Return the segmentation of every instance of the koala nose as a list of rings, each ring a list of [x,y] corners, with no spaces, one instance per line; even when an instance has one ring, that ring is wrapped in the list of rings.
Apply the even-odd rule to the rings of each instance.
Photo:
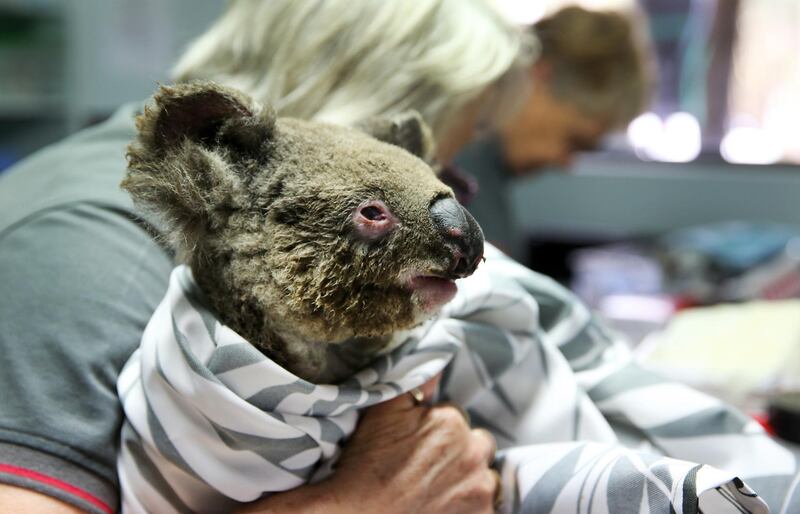
[[[484,243],[483,234],[479,225],[466,209],[453,198],[442,198],[431,204],[430,211],[434,227],[442,234],[452,254],[452,263],[448,272],[451,278],[461,278],[471,275],[477,267],[483,255]]]

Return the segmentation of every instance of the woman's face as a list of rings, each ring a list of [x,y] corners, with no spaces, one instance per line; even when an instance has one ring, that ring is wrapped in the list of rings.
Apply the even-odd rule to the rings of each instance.
[[[602,137],[610,128],[606,121],[586,114],[570,103],[556,97],[552,93],[547,82],[537,82],[533,90],[520,112],[503,127],[500,134],[506,161],[513,171],[520,174],[531,174],[548,166],[569,167],[575,154],[595,148]]]

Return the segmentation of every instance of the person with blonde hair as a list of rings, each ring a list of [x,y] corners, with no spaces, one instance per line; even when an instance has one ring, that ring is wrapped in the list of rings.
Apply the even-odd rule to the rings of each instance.
[[[160,244],[158,223],[135,209],[118,186],[126,167],[125,148],[135,135],[134,117],[142,103],[124,106],[107,121],[43,150],[4,173],[0,186],[0,337],[4,364],[0,370],[0,512],[114,512],[120,503],[116,463],[122,414],[115,386],[122,365],[138,345],[143,329],[163,295],[174,262],[171,253]],[[502,99],[518,96],[516,75],[527,59],[525,36],[481,0],[232,0],[218,20],[190,46],[175,68],[175,80],[209,79],[240,89],[258,100],[272,104],[281,115],[353,125],[375,116],[390,116],[412,108],[420,112],[433,129],[440,159],[447,159],[468,140],[478,119],[492,120],[504,109]],[[488,469],[494,443],[485,431],[473,431],[452,407],[417,408],[408,395],[366,412],[333,479],[259,501],[247,511],[314,512],[491,512],[498,478]],[[436,464],[443,458],[455,465],[446,469]]]
[[[736,447],[781,464],[787,457],[719,402],[638,371],[623,342],[606,330],[565,288],[517,264],[487,244],[484,261],[473,276],[460,282],[458,294],[424,336],[446,338],[423,348],[434,354],[450,343],[473,352],[456,354],[441,379],[363,411],[329,478],[242,504],[237,513],[430,513],[553,512],[594,509],[605,512],[711,512],[723,502],[758,512],[764,503],[734,476],[746,466],[723,471],[670,458],[702,458],[716,466],[740,460],[727,439],[707,439],[722,434],[737,438]],[[6,293],[0,297],[0,350],[5,360],[0,376],[0,512],[110,513],[118,507],[117,456],[122,415],[115,387],[122,366],[138,344],[143,329],[164,292],[174,261],[158,239],[159,223],[133,207],[117,187],[125,169],[124,148],[134,136],[137,105],[125,106],[107,122],[42,151],[8,172],[0,182],[0,280]],[[216,24],[195,42],[176,66],[176,80],[213,79],[274,105],[280,115],[356,125],[372,117],[416,108],[433,128],[439,161],[446,162],[469,140],[476,125],[502,123],[511,104],[522,98],[517,77],[529,55],[525,37],[480,0],[234,0]],[[154,451],[173,456],[176,467],[191,471],[162,427],[155,422],[148,427],[156,447],[125,446],[135,458]],[[233,450],[251,451],[246,438],[241,446],[222,433],[195,444],[233,444]],[[430,405],[437,393],[470,409],[472,427],[453,405]],[[177,493],[166,494],[161,505],[176,512],[191,511]],[[147,481],[157,487],[169,478],[142,465]],[[621,446],[658,448],[659,455],[643,454]],[[759,468],[783,477],[786,470],[767,463]],[[705,438],[695,438],[699,422]],[[646,407],[663,404],[655,414]]]
[[[484,0],[421,0],[392,2],[336,0],[309,2],[241,0],[232,3],[215,25],[193,43],[174,68],[175,81],[212,80],[238,89],[275,108],[279,115],[349,125],[377,116],[392,116],[410,109],[417,110],[431,127],[439,148],[439,157],[450,158],[453,148],[463,145],[465,137],[457,138],[459,130],[466,133],[480,114],[486,123],[497,121],[517,107],[516,97],[524,92],[523,66],[532,60],[531,40],[507,24]]]

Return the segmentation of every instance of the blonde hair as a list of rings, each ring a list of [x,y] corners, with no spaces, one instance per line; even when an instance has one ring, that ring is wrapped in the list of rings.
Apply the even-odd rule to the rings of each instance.
[[[550,89],[555,96],[572,103],[587,114],[605,117],[612,126],[621,126],[637,116],[645,106],[650,90],[651,77],[644,60],[646,49],[642,35],[636,33],[629,17],[621,13],[609,11],[590,11],[574,5],[563,9],[535,24],[533,30],[541,44],[541,59],[551,67]]]
[[[520,95],[519,71],[527,64],[529,52],[523,33],[505,21],[482,0],[234,0],[216,23],[193,43],[177,64],[173,73],[176,80],[210,79],[241,90],[260,101],[271,103],[280,115],[351,125],[373,116],[392,115],[410,109],[419,111],[438,139],[447,130],[449,121],[456,112],[491,86],[496,99],[502,100],[492,108],[506,113],[510,107],[501,104]]]

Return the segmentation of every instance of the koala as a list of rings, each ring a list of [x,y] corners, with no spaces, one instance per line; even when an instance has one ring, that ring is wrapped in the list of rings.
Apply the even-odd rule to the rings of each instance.
[[[434,315],[456,292],[455,280],[473,274],[483,255],[483,233],[474,219],[455,199],[453,191],[438,179],[426,160],[433,152],[430,133],[418,114],[410,113],[391,119],[369,119],[360,129],[279,117],[269,105],[261,105],[239,91],[208,82],[161,87],[137,121],[138,136],[128,149],[128,170],[122,184],[139,206],[158,215],[179,261],[187,264],[217,317],[277,363],[303,379],[316,383],[337,383],[393,347],[393,334],[410,329]]]

